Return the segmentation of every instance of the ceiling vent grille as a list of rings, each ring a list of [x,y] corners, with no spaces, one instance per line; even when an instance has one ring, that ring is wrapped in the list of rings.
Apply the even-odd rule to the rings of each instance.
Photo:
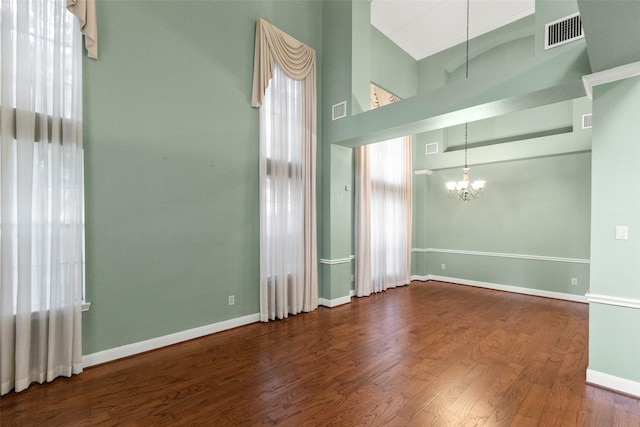
[[[583,27],[579,13],[574,14],[549,23],[545,25],[545,50],[551,48],[555,47],[577,40],[584,38]]]
[[[343,102],[336,104],[332,106],[332,120],[334,120],[346,117],[346,101],[343,101]]]
[[[434,142],[432,143],[427,143],[426,145],[426,149],[425,151],[426,155],[429,155],[438,153],[438,142]]]
[[[582,116],[582,129],[587,129],[592,128],[592,114],[590,113],[591,114],[586,114]]]

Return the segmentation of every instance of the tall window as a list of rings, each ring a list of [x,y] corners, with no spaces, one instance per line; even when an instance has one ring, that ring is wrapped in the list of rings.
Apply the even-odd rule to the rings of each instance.
[[[67,10],[65,0],[5,0],[2,4],[0,28],[0,200],[0,381],[2,395],[12,390],[21,391],[34,382],[50,381],[61,375],[68,376],[82,371],[81,336],[81,310],[83,282],[83,252],[84,236],[83,203],[81,36],[78,19]]]
[[[302,258],[304,239],[303,229],[302,152],[302,123],[301,82],[289,78],[276,64],[260,110],[261,136],[261,157],[264,161],[261,173],[264,184],[262,188],[261,212],[261,249],[263,253],[261,271],[267,291],[273,304],[268,305],[269,318],[281,318],[300,312],[302,294],[298,284],[304,280]],[[281,300],[282,304],[276,304],[276,300]]]
[[[410,137],[402,137],[357,148],[355,152],[356,164],[356,296],[363,296],[410,283],[410,261],[412,214],[412,184],[411,141]],[[371,85],[371,107],[375,108],[397,101],[398,98],[376,86]]]
[[[407,191],[406,150],[407,150],[406,138],[402,137],[370,145],[369,150],[370,161],[371,191],[370,217],[371,225],[371,269],[372,291],[378,292],[390,287],[400,286],[408,283],[407,279],[409,274],[408,269],[410,253],[408,249],[411,236],[408,231],[411,204],[407,203],[409,195]]]
[[[311,311],[318,307],[316,213],[316,78],[315,51],[277,28],[263,18],[256,23],[256,36],[252,106],[260,108],[260,319],[264,321],[286,318],[290,314]]]

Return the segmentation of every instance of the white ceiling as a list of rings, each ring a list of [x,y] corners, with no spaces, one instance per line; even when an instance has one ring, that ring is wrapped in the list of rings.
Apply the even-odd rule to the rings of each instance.
[[[371,0],[371,23],[380,31],[415,59],[419,60],[465,41],[466,37],[466,0]],[[535,0],[470,0],[470,39],[534,13],[535,8]]]

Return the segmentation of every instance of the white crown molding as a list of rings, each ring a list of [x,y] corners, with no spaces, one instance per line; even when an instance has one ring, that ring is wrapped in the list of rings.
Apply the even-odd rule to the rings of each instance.
[[[636,309],[640,309],[640,300],[628,298],[618,297],[588,293],[587,296],[589,302],[623,307]]]
[[[588,303],[588,299],[584,296],[537,289],[506,285],[463,279],[443,276],[431,275],[425,276],[411,276],[412,280],[422,280],[426,281],[431,280],[440,281],[459,285],[472,286],[495,290],[528,295],[564,300],[582,303]]]
[[[338,264],[348,263],[355,259],[355,255],[350,256],[346,258],[336,259],[318,259],[321,264],[333,265]]]
[[[638,382],[589,369],[586,370],[586,382],[590,384],[619,392],[636,397],[640,397],[640,383]]]
[[[414,174],[417,175],[432,175],[433,171],[434,170],[425,169],[421,169],[423,170],[418,170],[414,171]]]
[[[482,256],[506,258],[510,258],[547,261],[571,263],[590,264],[590,260],[586,259],[567,258],[559,257],[544,256],[520,254],[498,253],[492,252],[472,251],[434,248],[412,248],[412,252],[427,253],[439,253],[456,254],[467,255]]]
[[[167,335],[143,341],[122,346],[83,356],[83,366],[84,368],[104,363],[156,349],[186,341],[229,329],[261,321],[259,313],[249,315],[228,320]]]
[[[633,77],[640,76],[640,61],[616,67],[606,70],[583,76],[582,79],[588,99],[593,99],[593,87],[595,86],[613,82]]]

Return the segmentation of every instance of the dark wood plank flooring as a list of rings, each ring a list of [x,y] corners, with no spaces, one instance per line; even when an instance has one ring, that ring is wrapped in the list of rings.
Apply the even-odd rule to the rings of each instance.
[[[331,309],[324,308],[281,321],[253,324],[88,369],[80,375],[32,387],[22,393],[12,393],[0,399],[0,426],[172,425],[243,426],[249,425],[320,426],[640,426],[640,400],[586,384],[588,321],[588,305],[436,282],[415,282],[411,286],[395,289]]]

